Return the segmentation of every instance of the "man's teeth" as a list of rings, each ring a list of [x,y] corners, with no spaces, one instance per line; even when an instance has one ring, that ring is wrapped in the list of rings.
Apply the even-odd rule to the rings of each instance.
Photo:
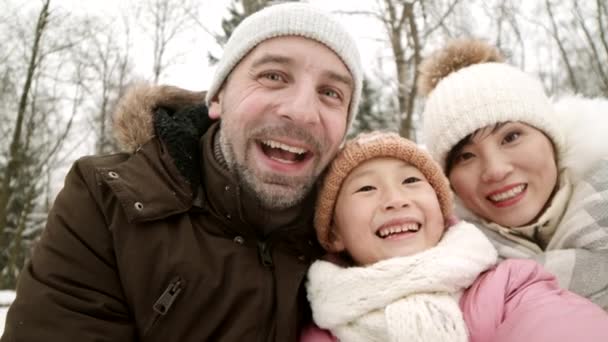
[[[377,236],[384,238],[390,236],[390,235],[409,231],[413,232],[417,232],[420,228],[419,224],[415,223],[409,223],[401,225],[382,228],[377,232]]]
[[[524,190],[525,187],[526,186],[522,184],[507,191],[497,194],[493,195],[489,197],[492,201],[497,202],[506,200],[514,197],[519,194]]]
[[[306,152],[306,150],[301,148],[291,146],[278,142],[271,140],[267,140],[262,143],[272,148],[282,149],[283,150],[296,154],[302,154]]]

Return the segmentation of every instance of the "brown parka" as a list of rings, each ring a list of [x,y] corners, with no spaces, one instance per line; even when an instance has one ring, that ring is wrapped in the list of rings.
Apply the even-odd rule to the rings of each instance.
[[[2,342],[23,341],[295,341],[300,327],[311,319],[303,288],[307,267],[321,252],[312,230],[313,194],[300,206],[288,211],[270,213],[258,207],[258,202],[246,195],[214,155],[217,151],[213,139],[219,128],[218,122],[209,127],[205,106],[185,107],[201,100],[201,94],[188,94],[173,88],[138,87],[126,96],[116,117],[117,137],[132,151],[108,156],[81,158],[71,169],[49,215],[46,228],[18,282],[17,298],[9,310]]]

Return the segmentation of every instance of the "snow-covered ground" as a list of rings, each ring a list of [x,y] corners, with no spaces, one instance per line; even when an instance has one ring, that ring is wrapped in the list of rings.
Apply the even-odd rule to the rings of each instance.
[[[3,290],[1,291],[0,292],[0,336],[1,336],[4,330],[6,314],[8,310],[8,306],[11,304],[15,297],[15,292],[13,291],[7,290]]]

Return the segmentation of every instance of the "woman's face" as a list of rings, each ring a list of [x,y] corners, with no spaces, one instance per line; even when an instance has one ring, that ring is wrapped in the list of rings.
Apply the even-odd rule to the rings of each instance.
[[[485,127],[472,136],[469,142],[464,144],[459,151],[454,151],[454,157],[449,176],[453,189],[463,202],[466,207],[480,217],[507,227],[519,227],[530,223],[542,213],[556,186],[558,174],[553,145],[547,136],[535,128],[519,122],[509,122],[502,125]]]

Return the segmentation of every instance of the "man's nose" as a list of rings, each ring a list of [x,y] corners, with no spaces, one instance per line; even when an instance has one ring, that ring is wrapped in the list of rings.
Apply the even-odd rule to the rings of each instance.
[[[483,163],[483,167],[481,175],[481,180],[486,183],[497,182],[501,181],[507,177],[513,170],[513,166],[510,161],[508,157],[500,153],[494,153],[484,158]]]
[[[293,91],[285,98],[283,100],[280,113],[281,116],[292,121],[308,125],[315,125],[321,122],[321,118],[319,98],[316,89],[309,86],[301,86],[293,89]]]

